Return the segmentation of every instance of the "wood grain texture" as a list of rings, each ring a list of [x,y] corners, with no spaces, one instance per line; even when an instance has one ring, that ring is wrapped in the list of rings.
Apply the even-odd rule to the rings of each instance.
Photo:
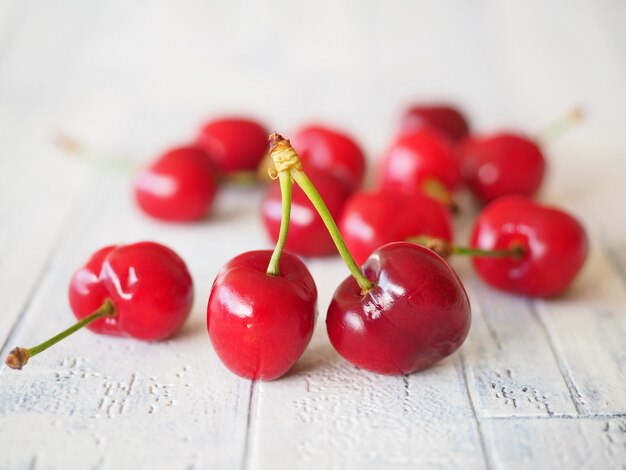
[[[3,354],[16,344],[31,345],[72,322],[66,298],[69,276],[96,249],[106,244],[151,239],[172,246],[188,263],[196,285],[196,300],[192,316],[179,334],[164,343],[145,343],[81,333],[34,359],[21,373],[0,368],[0,468],[216,468],[221,469],[366,468],[626,468],[626,341],[626,219],[623,214],[626,145],[622,116],[626,105],[626,6],[620,1],[443,2],[324,0],[304,5],[282,0],[227,2],[141,0],[136,2],[0,0],[0,342]],[[356,369],[336,355],[327,338],[323,319],[334,288],[348,273],[337,258],[307,261],[319,288],[319,317],[312,343],[290,374],[277,382],[254,383],[234,377],[219,363],[205,332],[205,303],[218,267],[240,251],[270,247],[257,216],[261,190],[228,189],[219,193],[213,219],[189,226],[164,224],[143,216],[131,198],[132,173],[113,172],[62,156],[50,142],[62,130],[81,139],[105,159],[128,158],[130,163],[145,162],[169,146],[191,140],[201,120],[214,114],[239,112],[258,116],[288,135],[301,124],[317,120],[335,124],[357,135],[372,162],[385,149],[395,129],[397,113],[408,100],[452,98],[469,111],[475,131],[486,133],[501,128],[520,128],[532,135],[563,110],[580,103],[589,113],[585,124],[545,148],[550,170],[539,199],[562,206],[579,216],[591,233],[592,246],[588,263],[572,287],[557,300],[531,301],[492,291],[476,277],[467,261],[454,261],[471,297],[474,315],[470,336],[460,352],[427,371],[406,377],[382,377]],[[465,212],[458,222],[458,237],[465,240],[477,207],[461,195]]]

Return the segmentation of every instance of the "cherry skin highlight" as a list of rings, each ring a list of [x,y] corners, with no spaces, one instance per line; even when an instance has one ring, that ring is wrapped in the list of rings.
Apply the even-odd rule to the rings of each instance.
[[[462,143],[459,154],[461,169],[465,182],[478,199],[484,202],[489,202],[499,197],[510,195],[533,196],[539,188],[544,176],[546,164],[545,159],[539,147],[533,140],[521,135],[509,133],[502,133],[484,137],[471,137]]]
[[[292,199],[291,218],[289,228],[289,235],[286,240],[285,249],[301,256],[309,257],[336,254],[336,247],[323,221],[308,198],[302,190],[296,186],[292,191]],[[309,170],[307,174],[321,195],[333,218],[338,217],[345,202],[350,194],[350,190],[343,181],[332,174],[317,170]],[[267,233],[275,243],[278,239],[281,221],[281,194],[279,185],[277,182],[269,187],[262,204],[262,212],[263,220]]]
[[[538,204],[529,199],[517,196],[509,196],[497,200],[486,206],[476,220],[471,237],[471,247],[487,250],[508,249],[521,246],[521,256],[499,258],[477,257],[472,259],[475,270],[484,281],[498,289],[530,297],[551,297],[560,293],[569,286],[583,266],[588,250],[588,241],[585,230],[575,218],[561,210]]]
[[[207,329],[215,351],[224,364],[237,375],[254,380],[273,380],[285,374],[303,353],[311,338],[315,324],[317,292],[313,279],[305,265],[298,258],[284,251],[279,262],[280,275],[276,276],[265,273],[273,252],[264,250],[243,253],[230,260],[220,271],[213,285],[207,307]]]
[[[158,219],[174,222],[187,222],[200,220],[206,218],[210,214],[217,187],[216,175],[214,166],[207,156],[200,150],[194,147],[180,147],[168,151],[147,168],[141,171],[135,181],[134,190],[136,200],[141,209],[149,215]]]
[[[355,190],[362,184],[366,168],[366,161],[362,150],[353,138],[342,132],[325,126],[308,126],[300,129],[290,139],[292,145],[301,157],[303,165],[307,170],[316,169],[332,173],[343,181],[351,190]]]
[[[69,298],[71,307],[77,319],[81,319],[96,311],[108,298],[112,301],[117,312],[115,316],[99,319],[86,327],[97,333],[119,336],[126,336],[148,341],[161,340],[170,336],[180,328],[190,313],[193,301],[193,286],[190,274],[184,262],[174,251],[162,245],[152,242],[141,242],[127,245],[109,246],[99,250],[73,275],[69,289]]]
[[[444,136],[438,132],[430,129],[425,129],[400,137],[394,142],[383,157],[380,167],[380,187],[384,189],[398,190],[409,193],[424,192],[424,185],[429,181],[435,180],[444,186],[448,191],[452,192],[461,184],[461,176],[455,149],[451,142]]]
[[[360,265],[380,246],[397,241],[405,241],[410,238],[422,234],[429,235],[449,242],[452,238],[452,227],[450,213],[443,205],[431,198],[420,193],[406,194],[393,191],[382,191],[360,191],[353,194],[346,202],[338,225],[345,242],[356,263]]]
[[[251,119],[239,117],[230,117],[217,119],[208,122],[201,128],[196,141],[198,146],[208,154],[222,173],[229,173],[251,171],[256,170],[268,151],[267,132],[263,125]]]
[[[401,129],[400,134],[405,135],[427,128],[432,128],[444,134],[450,139],[455,142],[459,142],[469,134],[469,125],[467,120],[461,111],[455,107],[445,104],[433,104],[431,105],[417,105],[409,107],[404,113],[401,122]]]
[[[456,274],[444,260],[433,252],[418,245],[402,242],[387,244],[375,251],[362,267],[363,273],[377,285],[363,294],[353,277],[346,278],[337,289],[328,310],[326,323],[330,341],[341,356],[358,367],[382,374],[393,375],[403,375],[425,369],[456,351],[462,344],[469,330],[471,314],[469,301],[461,282]]]

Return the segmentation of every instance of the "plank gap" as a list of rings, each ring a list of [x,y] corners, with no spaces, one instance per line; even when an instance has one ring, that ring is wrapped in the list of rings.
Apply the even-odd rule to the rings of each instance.
[[[589,414],[582,403],[582,395],[573,380],[569,369],[561,353],[556,346],[555,342],[551,335],[547,326],[539,314],[536,305],[536,301],[532,300],[528,300],[528,304],[531,314],[537,322],[546,339],[546,341],[552,352],[568,389],[570,397],[574,405],[579,416],[586,416]]]
[[[462,351],[460,351],[462,374],[469,405],[471,409],[473,418],[476,424],[480,444],[486,468],[489,470],[494,468],[489,455],[481,426],[481,422],[478,415],[467,376],[465,357]]]
[[[248,402],[246,424],[246,428],[244,440],[244,444],[243,449],[244,453],[241,466],[242,470],[249,468],[250,458],[249,460],[252,429],[253,401],[254,401],[256,381],[252,379],[250,386],[250,390],[248,398]]]

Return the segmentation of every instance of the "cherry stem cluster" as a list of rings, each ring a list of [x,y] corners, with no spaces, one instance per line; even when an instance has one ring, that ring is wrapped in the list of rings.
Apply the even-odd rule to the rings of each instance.
[[[359,286],[363,295],[375,286],[361,271],[348,249],[333,218],[319,193],[302,168],[301,161],[299,156],[288,140],[284,139],[281,135],[275,133],[270,136],[271,153],[278,176],[281,180],[281,191],[282,189],[282,177],[283,173],[287,175],[289,180],[293,179],[303,191],[311,202],[322,219],[334,242],[340,255]],[[281,222],[281,234],[283,229],[284,218]],[[283,195],[283,215],[285,201]]]
[[[14,369],[20,369],[27,363],[29,359],[44,351],[72,334],[80,329],[101,318],[115,316],[117,313],[115,306],[111,300],[107,299],[98,309],[91,314],[85,317],[70,327],[51,338],[34,347],[28,348],[17,347],[10,351],[5,361],[6,365]]]

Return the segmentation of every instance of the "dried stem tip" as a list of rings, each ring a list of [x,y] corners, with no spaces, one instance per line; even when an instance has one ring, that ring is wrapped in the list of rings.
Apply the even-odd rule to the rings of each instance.
[[[7,366],[13,369],[21,370],[24,365],[26,365],[30,357],[28,349],[17,347],[10,351],[5,361]]]
[[[302,167],[300,157],[293,147],[291,146],[290,141],[286,139],[279,134],[275,132],[269,136],[270,148],[270,154],[274,163],[275,169],[275,173],[270,171],[270,176],[274,179],[276,178],[278,173],[285,171],[289,172],[293,170],[302,170]]]

